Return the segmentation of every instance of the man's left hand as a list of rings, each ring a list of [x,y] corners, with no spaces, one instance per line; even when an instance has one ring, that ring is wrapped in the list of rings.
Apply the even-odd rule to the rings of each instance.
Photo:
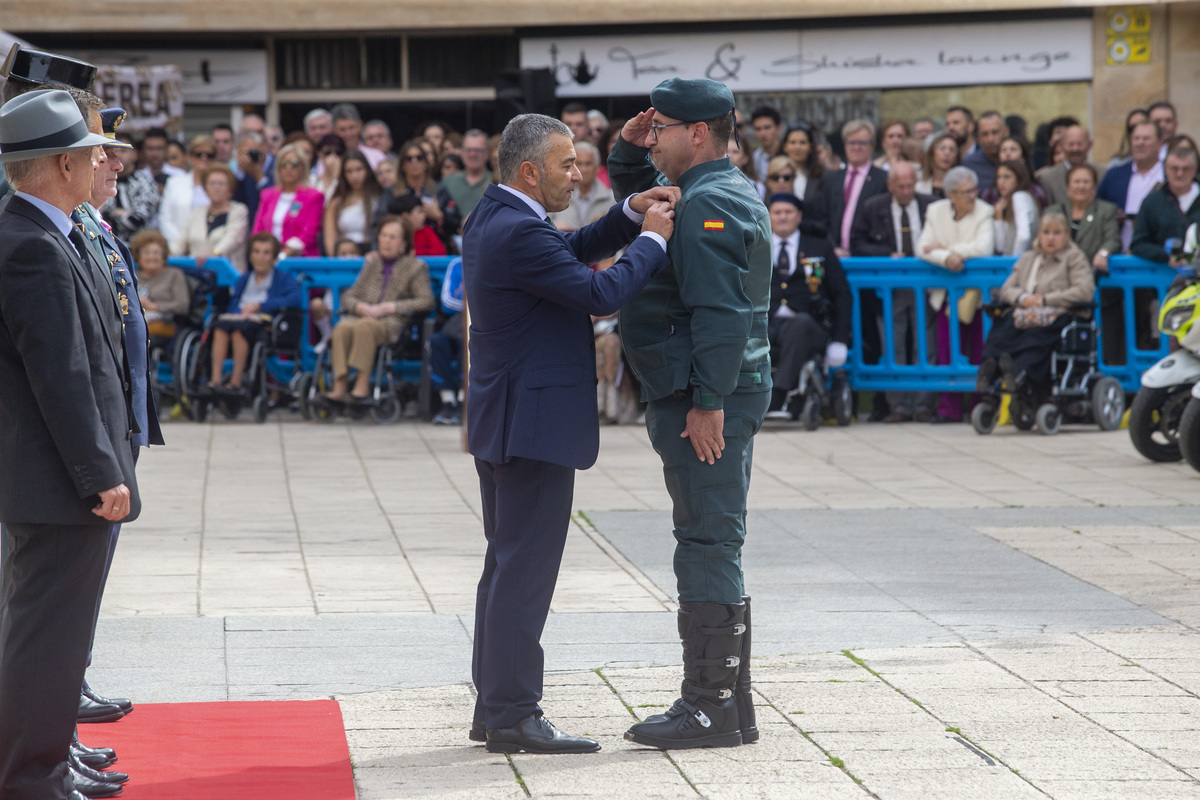
[[[681,190],[674,186],[657,186],[631,197],[629,202],[631,210],[639,214],[645,214],[655,202],[667,202],[673,209],[681,194]]]
[[[689,438],[699,459],[711,465],[720,458],[725,445],[722,433],[724,416],[722,409],[704,410],[693,408],[687,412],[685,431],[681,434],[681,438]]]

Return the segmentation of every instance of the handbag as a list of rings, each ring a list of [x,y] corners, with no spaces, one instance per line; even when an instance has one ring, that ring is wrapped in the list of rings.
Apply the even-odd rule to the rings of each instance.
[[[1014,327],[1021,330],[1039,327],[1043,327],[1053,324],[1062,312],[1060,309],[1051,306],[1017,307],[1012,312]]]
[[[965,325],[971,323],[981,305],[982,296],[980,288],[972,288],[964,291],[957,303],[957,310],[959,322]]]

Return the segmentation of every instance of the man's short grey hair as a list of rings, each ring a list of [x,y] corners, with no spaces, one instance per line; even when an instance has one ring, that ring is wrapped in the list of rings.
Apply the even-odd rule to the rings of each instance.
[[[978,178],[975,172],[969,168],[964,166],[957,166],[950,169],[943,178],[943,188],[946,193],[957,192],[974,186],[978,186]]]
[[[263,136],[258,132],[254,130],[244,130],[237,135],[237,142],[249,141],[255,144],[262,144],[264,140]]]
[[[600,157],[599,149],[595,145],[588,141],[579,141],[574,143],[574,145],[577,155],[585,151],[589,152],[594,156],[598,165]]]
[[[874,145],[876,135],[876,129],[874,124],[868,120],[864,119],[851,119],[842,126],[841,133],[841,138],[844,141],[855,133],[861,130],[866,130]]]
[[[558,134],[572,140],[572,132],[561,120],[539,114],[524,114],[516,117],[505,126],[499,146],[499,166],[501,183],[511,184],[516,182],[521,164],[527,161],[532,163],[545,173],[546,159],[552,147],[551,134]]]
[[[364,124],[364,129],[378,127],[383,129],[386,135],[390,138],[392,137],[391,130],[387,123],[379,119],[372,119]]]
[[[307,132],[313,122],[323,117],[329,117],[332,121],[332,116],[328,110],[323,108],[315,108],[306,113],[303,119],[303,126],[306,132]]]
[[[602,122],[606,127],[609,123],[609,121],[603,113],[597,109],[592,109],[587,112],[587,118],[590,123],[598,120]]]
[[[23,160],[8,162],[3,165],[5,178],[12,187],[19,191],[34,191],[44,184],[51,175],[60,154],[56,154]],[[90,160],[92,156],[92,148],[84,148],[70,153],[73,164],[78,165],[85,157]]]
[[[481,137],[487,140],[490,136],[484,131],[477,128],[473,128],[466,131],[463,135],[464,140],[469,137]]]
[[[350,103],[340,103],[333,106],[329,111],[332,118],[335,122],[341,120],[349,119],[358,122],[362,122],[361,116],[356,106]]]

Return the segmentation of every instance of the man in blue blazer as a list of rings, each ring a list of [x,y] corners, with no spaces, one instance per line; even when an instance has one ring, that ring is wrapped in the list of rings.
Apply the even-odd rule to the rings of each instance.
[[[546,215],[568,207],[572,191],[581,179],[569,128],[550,117],[528,113],[510,121],[499,146],[500,185],[489,185],[465,224],[463,247],[464,292],[470,311],[470,369],[467,401],[468,445],[479,473],[487,551],[478,587],[472,671],[478,694],[470,739],[485,742],[489,752],[574,753],[599,751],[596,741],[559,732],[541,713],[543,652],[539,642],[552,597],[569,524],[575,470],[589,468],[597,459],[599,440],[594,337],[589,315],[606,316],[616,312],[668,263],[665,245],[673,230],[673,204],[680,190],[659,186],[616,205],[599,221],[564,236]],[[605,272],[587,267],[611,256],[624,246],[625,255]]]

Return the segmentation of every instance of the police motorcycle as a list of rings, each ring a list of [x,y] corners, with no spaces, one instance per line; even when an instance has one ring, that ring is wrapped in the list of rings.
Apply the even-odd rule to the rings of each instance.
[[[1173,263],[1182,263],[1177,268],[1177,276],[1161,306],[1158,321],[1159,330],[1165,335],[1174,337],[1180,346],[1143,373],[1139,389],[1130,407],[1128,427],[1132,442],[1139,453],[1154,462],[1175,462],[1186,456],[1193,467],[1200,470],[1200,405],[1195,398],[1200,398],[1200,323],[1200,281],[1191,258],[1197,253],[1197,227],[1193,224],[1188,230],[1185,243],[1177,239],[1168,240],[1166,247]],[[1185,413],[1189,405],[1197,405],[1190,414]],[[1191,439],[1187,445],[1182,444],[1185,436]]]

